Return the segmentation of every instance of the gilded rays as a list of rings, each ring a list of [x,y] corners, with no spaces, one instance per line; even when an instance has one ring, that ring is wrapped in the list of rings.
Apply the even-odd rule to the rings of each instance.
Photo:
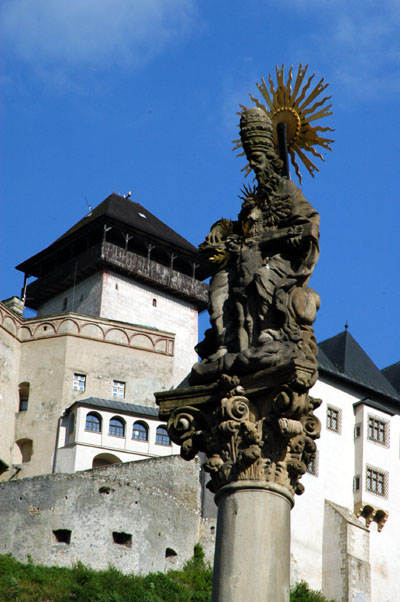
[[[333,131],[331,127],[322,127],[318,125],[312,125],[315,121],[331,115],[331,104],[325,104],[332,96],[326,96],[319,100],[318,98],[327,87],[322,78],[313,89],[311,86],[315,73],[306,78],[308,64],[303,68],[301,63],[292,87],[293,73],[293,66],[290,67],[286,84],[284,80],[284,65],[280,68],[276,67],[276,88],[270,73],[268,79],[268,86],[264,79],[257,86],[266,104],[266,106],[251,94],[250,97],[257,107],[265,111],[271,119],[274,126],[274,143],[277,148],[277,123],[284,121],[287,126],[288,151],[293,165],[301,183],[301,178],[297,156],[304,165],[310,174],[314,177],[314,171],[319,171],[317,167],[311,160],[307,153],[324,160],[323,156],[315,149],[316,145],[331,151],[330,143],[334,140],[318,135],[322,132]],[[241,142],[237,139],[235,148],[240,148]],[[244,169],[247,175],[251,169],[247,165]]]

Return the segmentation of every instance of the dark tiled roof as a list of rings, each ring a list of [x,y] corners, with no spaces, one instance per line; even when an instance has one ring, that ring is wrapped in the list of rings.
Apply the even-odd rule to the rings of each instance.
[[[385,368],[381,372],[397,391],[400,393],[400,361]]]
[[[181,248],[192,253],[198,253],[197,249],[190,243],[151,213],[140,204],[129,199],[113,193],[109,196],[86,216],[79,221],[59,238],[55,242],[62,240],[83,227],[102,216],[109,217],[115,220],[142,232]]]
[[[326,369],[335,372],[337,371],[334,365],[329,359],[319,344],[318,349],[318,360],[320,369]]]
[[[360,400],[353,404],[353,407],[356,407],[362,404],[366,405],[373,408],[390,414],[393,415],[397,413],[398,414],[399,412],[392,408],[386,403],[387,404],[374,400],[369,399],[371,398],[365,398]]]
[[[325,371],[333,375],[342,376],[353,383],[358,384],[378,393],[391,398],[397,402],[400,402],[400,397],[398,393],[388,380],[377,367],[351,335],[347,329],[341,333],[320,343],[319,344],[319,359],[321,371]]]
[[[34,276],[38,276],[38,266],[43,260],[59,250],[69,245],[74,236],[86,236],[91,228],[98,227],[102,228],[104,224],[110,225],[114,224],[120,226],[124,232],[136,232],[174,250],[178,250],[191,257],[200,263],[202,260],[196,247],[160,220],[140,204],[113,193],[108,197],[49,246],[18,265],[16,269],[26,272]]]
[[[74,405],[82,405],[100,409],[109,409],[116,412],[127,413],[138,415],[155,417],[157,418],[159,414],[159,408],[123,402],[113,399],[105,399],[90,397],[85,399],[76,401],[67,408],[67,413]]]

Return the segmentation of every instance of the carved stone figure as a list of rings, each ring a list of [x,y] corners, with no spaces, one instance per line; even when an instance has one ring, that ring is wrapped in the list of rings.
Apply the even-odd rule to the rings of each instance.
[[[295,151],[312,176],[316,166],[305,156],[302,149],[317,156],[315,144],[328,148],[330,140],[319,137],[317,132],[329,129],[309,125],[316,119],[330,114],[328,107],[320,108],[327,98],[310,105],[325,88],[321,82],[306,96],[313,76],[300,89],[307,69],[300,65],[293,89],[291,67],[286,87],[283,80],[283,67],[277,70],[278,85],[275,91],[270,77],[271,98],[264,81],[259,87],[269,109],[257,102],[254,108],[242,108],[238,146],[242,146],[248,161],[247,171],[254,170],[257,185],[243,188],[241,209],[236,220],[221,219],[213,225],[200,249],[214,267],[209,290],[210,329],[196,348],[201,359],[192,368],[189,387],[156,393],[161,419],[168,421],[168,431],[173,441],[181,446],[181,457],[190,461],[199,451],[207,454],[204,468],[210,475],[209,488],[215,495],[218,511],[212,602],[239,602],[243,600],[289,602],[290,512],[295,496],[305,490],[299,480],[316,456],[316,440],[320,433],[320,422],[313,412],[322,402],[307,393],[317,379],[317,348],[312,327],[319,305],[319,296],[307,285],[319,255],[319,216],[288,176],[286,156],[289,152],[298,175]],[[274,136],[280,150],[281,161],[274,145]]]
[[[317,349],[311,326],[319,306],[319,297],[307,284],[319,255],[319,216],[292,181],[280,175],[281,163],[274,149],[272,125],[268,115],[258,107],[243,110],[240,123],[242,144],[250,166],[254,170],[257,182],[256,188],[244,188],[243,202],[237,221],[221,220],[214,224],[200,249],[216,267],[210,283],[209,308],[211,328],[197,348],[201,361],[194,366],[190,378],[190,384],[213,382],[223,374],[239,375],[252,372],[296,358],[316,362]]]

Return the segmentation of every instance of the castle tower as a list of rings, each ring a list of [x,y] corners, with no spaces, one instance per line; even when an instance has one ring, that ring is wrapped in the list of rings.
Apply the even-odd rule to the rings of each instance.
[[[161,431],[152,391],[175,387],[185,378],[196,358],[198,312],[207,305],[207,285],[200,281],[206,272],[196,248],[140,205],[116,194],[112,194],[47,248],[17,266],[27,276],[37,277],[25,290],[26,306],[37,310],[37,318],[23,319],[8,307],[2,307],[14,321],[19,354],[19,370],[12,403],[15,414],[15,436],[0,451],[5,465],[16,467],[18,477],[58,471],[72,472],[110,462],[131,460],[178,452]],[[11,467],[2,477],[11,476]]]

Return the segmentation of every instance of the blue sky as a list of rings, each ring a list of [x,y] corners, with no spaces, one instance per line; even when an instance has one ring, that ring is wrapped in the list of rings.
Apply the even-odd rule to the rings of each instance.
[[[328,81],[335,114],[320,124],[335,127],[333,151],[323,153],[327,158],[313,180],[303,169],[303,193],[321,214],[321,256],[311,283],[321,296],[322,304],[315,326],[318,341],[339,333],[347,320],[350,331],[380,368],[400,360],[400,323],[396,312],[400,295],[399,272],[399,225],[398,162],[400,154],[398,99],[400,92],[400,3],[396,0],[102,0],[4,0],[0,3],[1,77],[0,193],[2,206],[0,299],[19,294],[23,277],[13,267],[48,245],[87,212],[87,203],[94,207],[113,191],[123,194],[132,189],[132,197],[196,245],[202,241],[212,223],[221,217],[236,217],[241,203],[237,197],[244,180],[240,170],[245,162],[232,151],[231,141],[237,137],[238,104],[250,104],[248,94],[257,92],[255,84],[280,64],[309,64],[309,71]]]

